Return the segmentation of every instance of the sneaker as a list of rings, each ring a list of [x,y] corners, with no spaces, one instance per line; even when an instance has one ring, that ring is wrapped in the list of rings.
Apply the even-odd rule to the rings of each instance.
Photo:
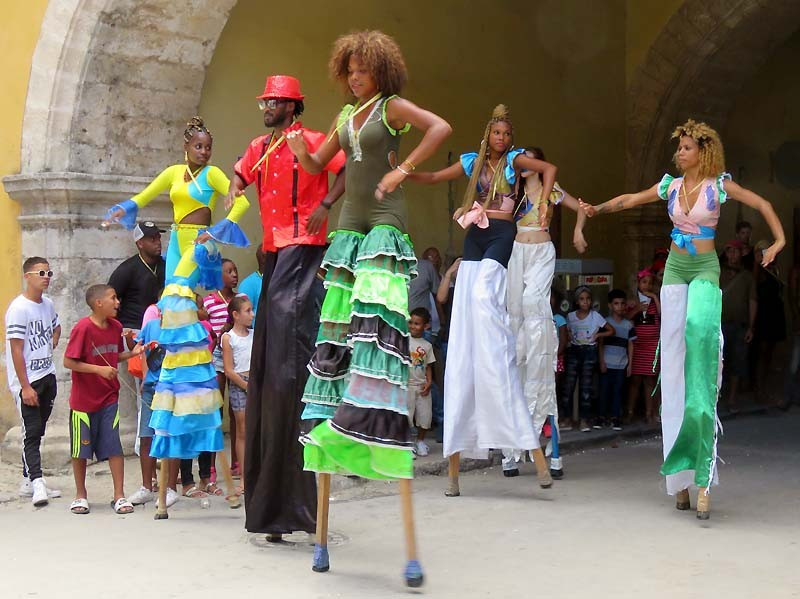
[[[37,507],[47,505],[49,501],[46,486],[44,481],[41,477],[31,482],[33,488],[32,499],[32,504]]]
[[[622,430],[622,426],[621,422],[619,418],[615,418],[613,419],[612,420],[612,429],[615,431],[620,431]]]
[[[34,492],[33,486],[30,480],[25,476],[19,486],[18,494],[22,497],[32,497]],[[61,497],[62,494],[60,490],[48,488],[45,481],[45,486],[47,490],[47,496],[51,499]]]
[[[166,494],[166,505],[168,508],[174,505],[179,499],[179,495],[175,489],[168,488]]]
[[[417,451],[417,456],[424,457],[429,455],[430,448],[425,441],[419,440],[416,445]]]
[[[571,419],[565,418],[566,419],[562,419],[559,423],[559,430],[562,431],[568,431],[572,430],[573,426],[573,424]]]
[[[134,505],[142,505],[150,501],[153,501],[156,495],[150,490],[143,486],[129,497],[129,501]]]
[[[584,419],[580,420],[580,427],[579,427],[581,432],[589,432],[593,429],[592,428],[588,421]]]
[[[592,427],[594,429],[602,429],[605,425],[604,419],[600,418],[595,418],[593,422]]]

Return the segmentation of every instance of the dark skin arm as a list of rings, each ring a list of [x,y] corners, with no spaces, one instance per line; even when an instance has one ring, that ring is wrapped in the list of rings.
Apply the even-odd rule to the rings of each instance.
[[[314,235],[319,233],[323,224],[329,215],[330,209],[339,199],[344,194],[345,188],[345,172],[343,168],[337,175],[332,186],[317,208],[312,213],[307,220],[306,226],[306,230],[309,235]]]

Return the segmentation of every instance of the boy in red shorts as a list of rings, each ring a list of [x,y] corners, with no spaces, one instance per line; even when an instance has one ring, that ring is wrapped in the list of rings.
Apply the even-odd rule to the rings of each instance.
[[[72,371],[72,387],[70,395],[70,436],[72,448],[72,463],[77,495],[70,508],[75,515],[89,513],[85,481],[87,460],[95,456],[100,461],[108,459],[114,488],[113,508],[117,514],[131,513],[134,506],[124,497],[124,460],[119,434],[118,394],[120,386],[117,376],[118,363],[142,352],[144,348],[138,347],[131,351],[124,351],[122,324],[115,319],[120,303],[113,288],[107,285],[93,285],[87,289],[85,299],[93,313],[77,322],[70,333],[64,359],[64,366]]]

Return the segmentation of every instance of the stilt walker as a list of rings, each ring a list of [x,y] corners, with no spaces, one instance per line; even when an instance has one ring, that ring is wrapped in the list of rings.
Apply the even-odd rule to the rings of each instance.
[[[163,192],[169,191],[175,219],[167,252],[166,287],[158,304],[161,315],[161,331],[158,342],[166,351],[153,400],[150,425],[155,431],[150,456],[163,459],[159,480],[159,503],[155,519],[167,519],[166,497],[168,458],[188,459],[197,457],[201,451],[223,451],[220,409],[223,405],[208,347],[208,333],[198,321],[195,289],[214,290],[222,288],[221,257],[217,242],[245,247],[250,244],[237,222],[250,205],[244,196],[239,197],[227,217],[213,226],[209,226],[217,197],[228,193],[229,181],[221,170],[209,164],[213,138],[201,119],[194,116],[183,133],[186,163],[168,167],[141,193],[109,210],[103,226],[118,222],[131,230],[137,219],[138,211]],[[227,490],[227,498],[232,508],[240,505],[231,481]],[[223,458],[222,468],[227,482],[230,473]]]
[[[404,578],[409,586],[420,586],[424,578],[417,557],[411,502],[412,446],[409,431],[406,387],[410,362],[408,334],[408,283],[416,270],[416,258],[407,233],[407,209],[401,183],[418,164],[429,157],[450,133],[450,126],[439,117],[397,96],[408,77],[400,50],[393,39],[376,30],[341,36],[335,43],[330,64],[332,77],[343,84],[356,101],[345,106],[332,126],[331,134],[316,152],[310,153],[300,130],[287,133],[287,142],[305,170],[318,173],[340,148],[346,153],[346,194],[338,226],[322,262],[327,292],[322,308],[316,350],[309,365],[310,375],[304,392],[304,420],[324,420],[303,437],[305,469],[320,473],[317,533],[313,570],[320,572],[330,569],[326,540],[329,475],[341,473],[381,480],[400,480],[408,559]],[[419,145],[401,162],[398,157],[400,136],[413,126],[425,133]]]
[[[516,336],[516,359],[523,385],[523,390],[536,434],[540,434],[547,418],[558,415],[555,375],[558,341],[550,300],[555,264],[556,252],[548,232],[554,209],[559,204],[576,211],[577,215],[572,244],[580,254],[588,248],[583,233],[586,217],[576,199],[562,189],[556,181],[548,197],[543,195],[543,177],[537,172],[523,172],[524,192],[515,212],[517,231],[508,268],[508,309],[512,330]],[[518,476],[517,464],[524,455],[523,450],[508,450],[504,451],[503,472],[506,477]],[[549,473],[543,465],[544,457],[533,451],[532,461],[537,461],[537,473],[543,486],[551,482]],[[541,160],[547,159],[540,148],[527,148],[524,156]],[[557,473],[563,470],[557,455],[551,463],[551,469]],[[557,424],[552,427],[556,454],[557,452]]]
[[[467,232],[455,287],[445,379],[444,455],[450,458],[448,496],[460,496],[458,480],[460,454],[485,460],[490,448],[524,448],[530,451],[536,465],[540,486],[547,489],[552,482],[525,400],[516,358],[516,341],[507,310],[507,271],[516,232],[513,220],[520,171],[527,170],[543,174],[543,197],[549,197],[554,185],[556,166],[525,155],[524,149],[513,149],[512,125],[505,106],[496,107],[484,133],[479,152],[462,154],[459,162],[438,172],[413,174],[413,180],[430,184],[466,176],[470,177],[464,203],[454,216]]]
[[[666,264],[661,295],[661,346],[662,422],[664,462],[660,472],[666,476],[666,490],[669,495],[677,495],[676,508],[682,510],[690,509],[689,488],[692,484],[698,486],[697,519],[708,519],[710,515],[710,486],[717,483],[717,436],[721,432],[716,407],[721,382],[722,356],[720,268],[714,242],[721,206],[729,197],[735,199],[761,212],[776,241],[763,252],[763,265],[771,263],[785,244],[783,228],[770,203],[754,193],[734,183],[724,169],[724,155],[722,143],[716,131],[704,123],[690,120],[674,130],[672,137],[680,140],[673,160],[683,175],[677,178],[666,174],[658,184],[638,193],[622,195],[598,206],[581,203],[588,216],[608,212],[615,212],[664,199],[673,224],[672,243]]]

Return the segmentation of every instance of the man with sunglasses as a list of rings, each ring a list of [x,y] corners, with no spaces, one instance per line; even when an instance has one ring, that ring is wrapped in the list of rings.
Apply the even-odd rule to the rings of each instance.
[[[320,174],[312,175],[305,171],[285,142],[285,134],[300,129],[311,152],[325,141],[325,133],[304,128],[298,118],[305,109],[298,79],[288,76],[270,76],[258,101],[265,125],[271,132],[253,140],[235,165],[226,205],[230,204],[249,185],[254,183],[257,191],[263,229],[263,249],[266,255],[253,344],[248,393],[246,429],[246,467],[244,477],[247,531],[267,534],[269,540],[278,541],[282,534],[301,531],[315,532],[316,496],[314,473],[303,471],[302,447],[298,441],[303,406],[301,399],[308,373],[307,368],[314,347],[319,318],[319,281],[316,277],[325,249],[328,212],[344,191],[344,154],[338,153]],[[328,173],[337,176],[330,189]]]
[[[47,504],[49,498],[62,496],[59,490],[48,489],[42,475],[40,446],[56,395],[56,378],[52,352],[58,343],[61,333],[60,322],[52,301],[43,294],[48,289],[53,273],[46,259],[39,257],[31,257],[24,261],[23,269],[26,286],[22,294],[11,302],[5,316],[6,338],[6,355],[8,383],[22,420],[23,466],[23,480],[18,491],[21,496],[32,497],[33,505],[39,507]]]

